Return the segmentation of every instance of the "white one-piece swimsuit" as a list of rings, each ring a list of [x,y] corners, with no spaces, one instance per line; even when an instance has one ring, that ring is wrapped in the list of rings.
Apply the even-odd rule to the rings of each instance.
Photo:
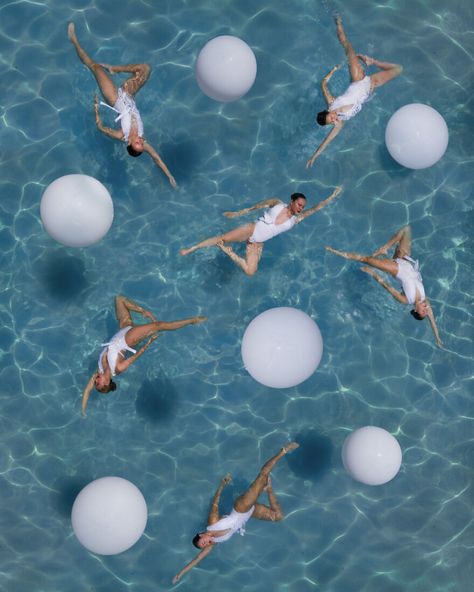
[[[119,114],[115,119],[115,122],[120,121],[121,126],[124,137],[123,140],[128,143],[128,141],[133,119],[136,123],[138,136],[142,138],[144,133],[143,123],[138,109],[135,102],[134,98],[121,88],[118,88],[118,97],[113,107],[102,101],[100,104],[109,108]]]
[[[351,83],[344,93],[336,98],[329,107],[330,112],[336,111],[340,120],[347,121],[353,117],[361,111],[363,104],[367,101],[371,94],[371,80],[369,76],[365,76],[362,80]],[[340,108],[352,105],[351,109],[347,111],[338,111]]]
[[[99,373],[103,375],[104,371],[102,361],[103,355],[107,352],[107,360],[112,376],[116,376],[116,366],[119,354],[124,357],[122,352],[126,350],[136,354],[136,350],[130,347],[126,342],[125,336],[132,327],[128,326],[123,328],[113,336],[109,342],[102,344],[105,348],[100,352],[98,363]]]
[[[422,302],[425,300],[425,292],[422,280],[422,277],[419,271],[419,263],[410,257],[406,256],[404,257],[395,259],[398,266],[398,271],[396,277],[399,281],[409,304],[414,304],[416,299],[416,293],[418,293]]]
[[[276,220],[281,211],[287,206],[283,203],[279,203],[266,211],[257,221],[252,235],[249,239],[249,243],[262,243],[278,235],[291,229],[296,224],[298,220],[297,216],[292,216],[280,224],[276,224]]]
[[[213,542],[220,543],[227,541],[238,531],[241,536],[244,536],[245,532],[245,524],[250,518],[254,511],[255,507],[254,505],[250,510],[244,513],[237,512],[234,508],[231,513],[231,514],[223,516],[219,521],[212,525],[208,526],[206,530],[209,532],[226,530],[229,529],[229,532],[219,537],[212,538]]]

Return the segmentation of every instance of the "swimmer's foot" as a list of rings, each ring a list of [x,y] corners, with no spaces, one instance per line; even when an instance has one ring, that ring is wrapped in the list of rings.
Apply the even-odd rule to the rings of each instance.
[[[296,449],[299,448],[300,445],[296,442],[291,442],[289,443],[283,447],[282,447],[281,451],[283,454],[287,454],[287,453]]]

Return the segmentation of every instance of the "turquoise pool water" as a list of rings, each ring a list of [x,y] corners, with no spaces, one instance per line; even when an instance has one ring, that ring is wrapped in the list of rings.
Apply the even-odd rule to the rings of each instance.
[[[0,589],[10,592],[145,592],[170,588],[173,575],[195,555],[190,538],[203,526],[211,494],[223,474],[232,472],[235,483],[224,496],[224,510],[254,476],[260,465],[289,439],[297,439],[302,447],[275,469],[273,482],[287,517],[281,524],[249,522],[246,535],[223,545],[179,583],[180,590],[375,592],[468,592],[473,580],[473,435],[472,370],[473,302],[472,127],[473,9],[471,3],[427,0],[335,3],[324,1],[221,1],[51,0],[47,2],[2,2],[0,8],[1,139],[0,218],[1,297]],[[318,372],[299,387],[277,391],[256,384],[241,366],[240,341],[248,321],[273,306],[296,306],[317,320],[325,340],[325,352]],[[74,20],[80,42],[99,62],[120,63],[147,61],[154,67],[151,79],[138,98],[148,140],[157,147],[180,185],[175,192],[149,158],[130,159],[122,147],[96,132],[91,108],[96,85],[66,37],[67,21]],[[404,75],[379,92],[308,172],[304,164],[324,134],[313,122],[322,100],[318,83],[330,67],[343,59],[330,14],[337,8],[343,15],[348,35],[358,51],[405,65]],[[180,258],[178,249],[234,225],[221,214],[276,195],[285,199],[293,190],[307,193],[311,206],[340,183],[345,189],[338,201],[266,246],[258,274],[249,280],[216,248]],[[145,535],[132,549],[116,557],[96,557],[81,547],[70,529],[70,509],[76,493],[89,481],[107,475],[125,476],[141,489],[149,505],[149,520]],[[86,420],[80,417],[80,394],[96,361],[99,345],[114,332],[113,296],[122,292],[169,320],[203,313],[210,317],[206,324],[163,335],[119,382],[118,391],[107,396],[92,395]],[[419,259],[446,349],[436,349],[427,323],[417,323],[355,266],[324,252],[324,244],[369,253],[407,222],[413,226],[413,252]],[[39,217],[40,195],[52,180],[67,173],[88,173],[105,183],[114,198],[115,223],[104,241],[87,249],[64,248],[45,235]],[[442,161],[428,170],[408,171],[392,161],[383,144],[385,124],[396,108],[411,102],[427,103],[443,114],[450,129],[450,144]],[[256,84],[244,100],[224,105],[203,97],[194,80],[193,65],[201,45],[217,34],[239,35],[253,47],[259,64]],[[362,425],[378,425],[395,434],[403,450],[403,466],[396,480],[373,489],[350,480],[342,466],[339,453],[346,435]],[[332,89],[341,91],[349,79],[346,69],[334,76]]]

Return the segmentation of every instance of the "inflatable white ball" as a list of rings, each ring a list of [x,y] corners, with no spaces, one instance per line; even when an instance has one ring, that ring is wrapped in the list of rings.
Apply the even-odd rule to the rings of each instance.
[[[102,239],[111,227],[114,215],[113,202],[107,189],[98,181],[92,177],[80,174],[72,174],[58,178],[47,187],[41,199],[40,214],[45,229],[52,238],[67,246],[78,247],[83,247],[91,245]]]
[[[98,479],[88,484],[78,495],[73,505],[71,519],[74,532],[82,545],[92,552],[102,555],[113,555],[123,552],[135,544],[144,532],[147,521],[147,505],[141,492],[134,484],[124,478],[108,476]]]
[[[242,341],[241,350],[243,362],[246,369],[253,378],[262,384],[274,388],[285,388],[295,386],[303,382],[315,372],[321,360],[323,349],[323,340],[317,324],[305,313],[297,309],[288,307],[280,307],[267,310],[252,320],[245,331]]]
[[[355,431],[346,438],[342,451],[342,461],[347,472],[356,480],[368,485],[380,485],[386,483],[395,477],[400,468],[402,459],[402,452],[398,441],[388,432],[381,428],[373,426],[366,426]]]
[[[392,157],[401,165],[413,169],[421,169],[430,167],[438,161],[444,154],[448,145],[449,137],[448,127],[443,117],[433,108],[424,104],[414,103],[406,105],[395,112],[390,119],[386,127],[385,140],[387,148]]]
[[[251,48],[242,40],[234,36],[222,35],[211,40],[200,50],[195,68],[197,82],[203,93],[217,101],[230,102],[239,99],[249,91],[255,81],[257,69],[256,58]]]

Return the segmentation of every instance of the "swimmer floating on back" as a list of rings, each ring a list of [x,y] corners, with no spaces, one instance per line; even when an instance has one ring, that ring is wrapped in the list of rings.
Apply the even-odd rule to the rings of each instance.
[[[76,37],[74,23],[68,23],[68,37],[75,47],[79,58],[91,71],[95,77],[98,85],[107,105],[113,109],[118,115],[115,120],[120,122],[121,130],[115,130],[104,126],[99,115],[99,101],[96,94],[94,105],[96,124],[98,129],[109,137],[126,143],[128,152],[131,156],[138,157],[143,152],[147,152],[168,178],[171,185],[176,188],[176,181],[157,152],[143,137],[143,126],[140,114],[136,106],[134,97],[147,81],[150,74],[150,66],[146,64],[112,65],[95,63],[88,55],[80,45]],[[126,72],[132,74],[118,89],[105,71],[106,69],[111,74]]]
[[[219,503],[223,488],[231,482],[231,476],[227,475],[222,480],[214,495],[207,521],[207,529],[194,537],[193,544],[200,550],[199,554],[178,573],[173,579],[173,583],[177,583],[183,575],[195,566],[210,553],[215,545],[227,541],[238,531],[243,536],[245,532],[244,526],[250,518],[274,522],[283,520],[283,513],[273,491],[270,476],[270,472],[278,461],[289,452],[300,446],[295,442],[289,442],[280,452],[265,463],[254,482],[250,486],[246,492],[241,495],[235,500],[231,514],[223,516],[219,515]],[[269,506],[256,502],[263,491],[267,492]]]
[[[209,238],[189,248],[183,249],[179,252],[183,256],[205,247],[217,246],[233,260],[249,277],[256,273],[263,248],[263,243],[277,235],[289,230],[295,225],[324,207],[342,192],[342,187],[337,187],[329,197],[303,213],[306,203],[306,197],[301,193],[295,193],[291,195],[290,203],[286,205],[277,198],[273,198],[262,201],[252,206],[236,212],[225,212],[224,215],[231,218],[243,215],[258,209],[269,208],[257,222],[238,227],[224,234]],[[245,259],[237,255],[230,246],[226,245],[225,242],[247,242]]]
[[[362,266],[361,270],[370,275],[381,285],[400,303],[414,305],[414,309],[410,312],[415,319],[422,320],[428,316],[438,347],[442,347],[442,343],[431,306],[426,297],[418,262],[411,258],[411,230],[409,226],[404,226],[390,240],[371,255],[361,255],[354,253],[339,251],[327,246],[328,251],[345,258],[365,263],[372,267]],[[399,292],[371,268],[381,269],[399,281],[402,287],[402,292]],[[392,259],[379,259],[380,255],[386,255],[393,245],[397,245]]]
[[[348,60],[351,79],[351,84],[343,94],[336,98],[329,92],[327,84],[334,73],[340,68],[340,64],[335,66],[323,79],[322,84],[323,94],[329,108],[317,114],[317,123],[322,126],[330,124],[335,126],[307,162],[307,168],[313,166],[315,161],[330,143],[340,132],[345,122],[359,113],[364,103],[370,96],[376,88],[383,85],[399,75],[403,69],[400,65],[379,61],[370,57],[356,53],[347,38],[343,29],[341,18],[338,15],[335,19],[338,38],[344,49]],[[367,77],[359,60],[363,61],[366,66],[376,65],[381,70]]]
[[[98,367],[89,380],[83,392],[82,401],[82,412],[84,416],[91,391],[95,385],[96,390],[104,394],[116,389],[116,385],[111,379],[116,375],[122,373],[130,367],[146,350],[157,337],[160,331],[170,331],[179,329],[188,325],[193,325],[201,323],[207,319],[203,316],[197,316],[187,319],[170,322],[158,321],[153,314],[124,296],[116,296],[115,301],[115,310],[120,329],[105,346],[99,355]],[[130,312],[135,312],[153,321],[142,325],[135,325]],[[132,348],[147,337],[148,341],[137,351]],[[134,354],[126,359],[124,354],[125,350]]]

